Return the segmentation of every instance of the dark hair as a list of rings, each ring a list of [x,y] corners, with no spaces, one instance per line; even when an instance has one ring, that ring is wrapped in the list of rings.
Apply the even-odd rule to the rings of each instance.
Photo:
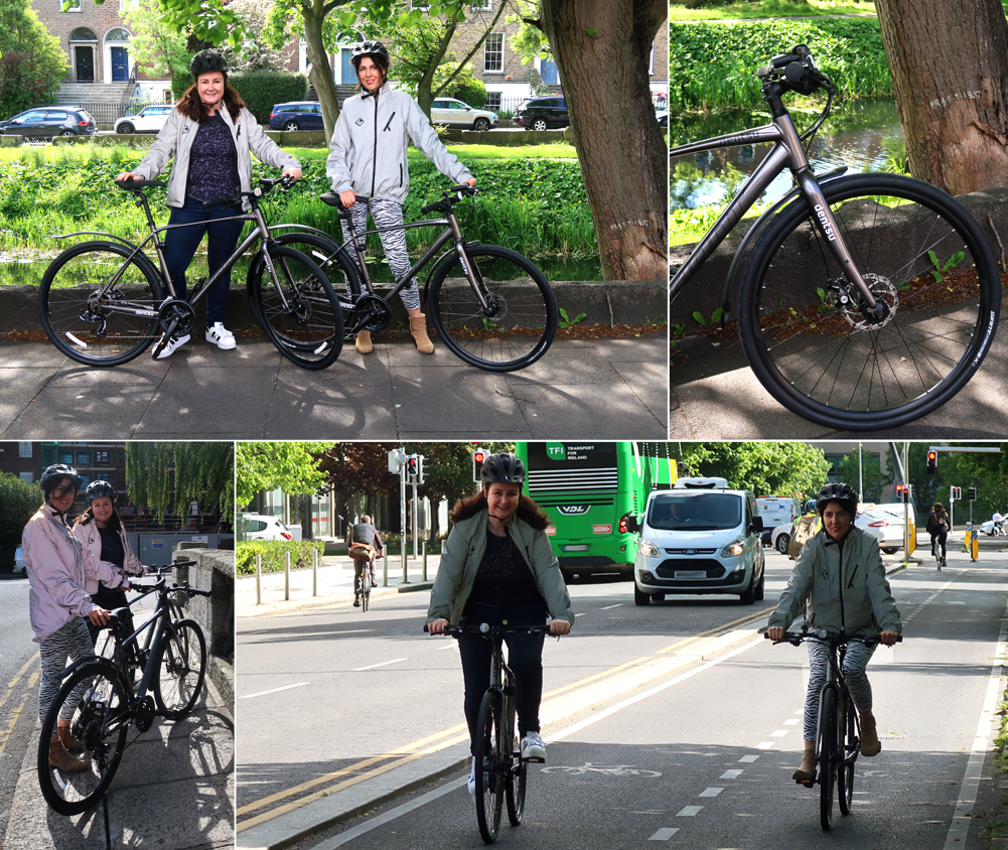
[[[941,502],[935,502],[933,506],[933,510],[938,511],[944,512],[944,508]]]
[[[196,81],[176,103],[175,107],[185,116],[200,123],[204,123],[210,120],[211,116],[199,96]],[[237,121],[241,111],[246,105],[238,93],[228,82],[228,76],[226,72],[222,72],[224,84],[224,91],[222,102],[227,109],[233,121]]]
[[[449,518],[452,523],[456,524],[477,514],[488,509],[486,494],[488,485],[476,495],[459,500],[451,511]],[[528,496],[521,494],[516,512],[517,517],[538,531],[544,531],[550,523],[549,517],[539,509],[538,505]]]
[[[123,528],[118,512],[113,504],[112,515],[106,523],[106,529],[111,531],[118,532]],[[86,525],[95,521],[93,509],[90,505],[84,512],[75,519],[74,526],[81,525]]]

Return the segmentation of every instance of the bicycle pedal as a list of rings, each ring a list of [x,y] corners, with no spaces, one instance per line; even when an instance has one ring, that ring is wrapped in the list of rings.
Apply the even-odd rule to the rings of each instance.
[[[521,759],[527,763],[534,763],[543,764],[547,762],[545,758],[532,757]]]

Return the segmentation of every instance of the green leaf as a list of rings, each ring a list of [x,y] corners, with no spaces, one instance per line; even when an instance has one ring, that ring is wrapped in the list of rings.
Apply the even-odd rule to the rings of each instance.
[[[707,325],[706,321],[703,315],[700,311],[694,311],[692,315],[695,320],[702,326],[706,327]]]

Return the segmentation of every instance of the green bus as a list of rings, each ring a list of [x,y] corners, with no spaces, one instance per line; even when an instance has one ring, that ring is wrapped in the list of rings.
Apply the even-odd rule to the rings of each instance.
[[[565,578],[586,574],[618,573],[632,579],[637,545],[636,535],[627,530],[626,517],[628,513],[639,515],[651,490],[671,488],[678,476],[677,460],[671,456],[668,442],[517,442],[516,454],[524,462],[527,472],[524,490],[549,516],[552,522],[547,531]]]

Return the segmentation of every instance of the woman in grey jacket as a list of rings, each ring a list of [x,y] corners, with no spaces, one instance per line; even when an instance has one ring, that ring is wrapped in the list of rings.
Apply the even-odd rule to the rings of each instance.
[[[549,614],[551,635],[568,635],[574,619],[569,595],[545,529],[549,521],[532,500],[520,493],[525,476],[524,465],[512,454],[491,454],[482,465],[483,490],[476,496],[458,503],[452,513],[453,527],[445,544],[431,596],[427,624],[430,634],[444,633],[449,623],[529,625],[543,624]],[[514,634],[506,637],[510,665],[515,675],[515,692],[522,758],[545,762],[545,749],[540,733],[539,712],[543,686],[542,663],[543,635]],[[472,742],[480,701],[489,684],[491,644],[479,635],[463,634],[458,637],[465,687],[464,710]],[[475,793],[475,759],[469,777],[469,793]]]
[[[886,579],[877,541],[853,526],[858,500],[849,484],[827,484],[818,495],[816,505],[824,527],[804,545],[793,569],[789,582],[768,622],[767,636],[773,641],[783,640],[786,629],[805,607],[807,625],[835,634],[875,636],[886,646],[894,645],[901,632],[900,615]],[[881,750],[872,709],[872,692],[865,670],[876,646],[853,642],[848,645],[843,672],[860,717],[862,756],[874,756]],[[804,751],[801,766],[792,776],[797,781],[808,782],[816,776],[815,746],[820,693],[828,672],[828,648],[816,642],[808,642],[810,674],[804,713]]]
[[[443,145],[419,106],[408,94],[391,89],[387,84],[389,54],[380,42],[366,41],[355,46],[351,60],[365,93],[345,100],[336,125],[326,166],[327,177],[346,208],[350,209],[354,227],[359,232],[364,231],[369,210],[377,228],[390,267],[398,281],[410,268],[403,225],[402,205],[407,195],[409,180],[406,151],[409,140],[444,174],[457,183],[475,184],[475,177]],[[410,318],[410,330],[419,351],[426,354],[433,353],[433,346],[427,334],[425,317],[421,311],[418,286],[414,278],[400,294]],[[373,350],[369,331],[358,331],[355,346],[359,353],[366,354]],[[370,198],[368,205],[356,205],[357,194]],[[344,240],[350,242],[351,234],[343,221]]]
[[[205,232],[208,236],[208,263],[210,276],[217,272],[234,252],[244,222],[216,220],[240,214],[238,206],[216,205],[206,210],[202,203],[234,195],[238,191],[251,191],[251,152],[264,163],[283,169],[282,174],[296,180],[302,175],[299,161],[279,148],[265,133],[235,90],[228,85],[226,59],[215,51],[206,50],[194,56],[189,66],[195,83],[179,100],[148,153],[133,171],[118,175],[117,180],[151,179],[161,172],[173,156],[174,162],[167,188],[167,204],[171,210],[168,225],[192,225],[166,231],[165,254],[170,279],[179,297],[186,297],[186,271]],[[230,281],[228,273],[206,294],[206,340],[224,351],[236,348],[235,336],[222,324]],[[190,338],[189,333],[171,340],[158,356],[165,359]]]

